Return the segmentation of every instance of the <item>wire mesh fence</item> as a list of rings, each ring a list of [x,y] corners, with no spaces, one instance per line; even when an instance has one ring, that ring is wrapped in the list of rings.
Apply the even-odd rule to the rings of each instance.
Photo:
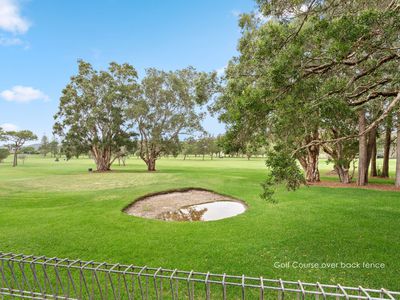
[[[101,262],[76,260],[65,258],[26,255],[0,252],[0,299],[119,299],[126,299],[130,300],[139,299],[174,299],[277,299],[281,300],[288,299],[361,299],[400,299],[400,292],[395,292],[384,289],[374,289],[337,285],[270,279],[259,277],[238,276],[169,269]]]

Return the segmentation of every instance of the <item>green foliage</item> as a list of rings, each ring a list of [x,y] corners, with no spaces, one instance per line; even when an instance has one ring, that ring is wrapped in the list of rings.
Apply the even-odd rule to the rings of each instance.
[[[262,191],[262,192],[260,195],[261,199],[267,200],[266,201],[274,204],[278,203],[278,200],[274,197],[276,185],[275,181],[271,174],[267,174],[266,178],[265,178],[264,182],[261,183]]]
[[[13,167],[16,167],[18,163],[18,157],[17,155],[26,142],[31,141],[37,140],[37,136],[31,131],[27,130],[22,130],[20,131],[8,131],[4,133],[5,140],[9,141],[10,143],[8,146],[14,154]]]
[[[54,137],[51,142],[49,144],[49,150],[54,158],[56,156],[60,153],[60,150],[59,143]]]
[[[103,171],[109,170],[112,163],[117,157],[120,147],[135,143],[134,138],[135,134],[129,130],[125,109],[138,94],[137,74],[135,69],[129,64],[119,64],[111,62],[107,71],[97,71],[87,62],[79,61],[79,70],[78,75],[72,76],[70,82],[64,89],[60,100],[59,109],[55,117],[54,133],[61,137],[63,150],[67,157],[78,156],[83,153],[91,152],[97,164],[98,170]]]
[[[10,154],[9,150],[6,148],[0,148],[0,162],[3,162]]]
[[[0,141],[2,141],[6,140],[6,136],[5,133],[1,127],[0,128]]]
[[[146,163],[150,171],[154,171],[157,158],[164,153],[176,153],[179,142],[179,135],[190,136],[197,132],[202,132],[201,120],[204,118],[204,112],[199,112],[201,105],[207,103],[214,90],[215,84],[215,73],[209,74],[198,72],[193,67],[188,68],[172,72],[166,72],[154,69],[146,69],[146,75],[141,82],[138,96],[132,99],[129,103],[127,114],[133,122],[135,127],[139,133],[139,152],[140,156]]]
[[[215,138],[209,135],[204,135],[198,139],[196,143],[196,153],[202,155],[204,159],[205,154],[206,155],[210,155],[212,158],[214,154],[218,152],[218,148],[216,144]]]
[[[289,0],[280,1],[268,0],[258,0],[259,9],[257,13],[241,15],[242,36],[238,42],[239,56],[232,59],[227,67],[223,91],[213,110],[220,112],[220,119],[228,124],[233,140],[245,140],[242,146],[263,136],[264,147],[268,149],[267,140],[272,145],[287,145],[274,151],[281,151],[283,161],[289,153],[300,162],[307,175],[307,181],[319,180],[311,174],[319,174],[318,170],[311,170],[321,150],[325,151],[337,167],[347,169],[357,154],[357,112],[354,108],[363,105],[367,111],[370,124],[393,108],[390,101],[398,101],[400,78],[398,70],[398,34],[400,30],[399,6],[393,1],[349,1],[331,0],[327,1]],[[287,177],[288,182],[297,182],[295,172],[276,172]],[[281,167],[275,163],[270,166],[271,170]],[[267,180],[269,184],[275,181],[275,177]],[[291,190],[299,186],[288,184]]]
[[[38,153],[34,147],[30,146],[25,146],[27,147],[23,147],[21,150],[21,153],[24,154],[34,154]]]
[[[9,146],[12,150],[15,153],[19,151],[23,146],[26,142],[31,141],[37,140],[37,136],[31,131],[27,130],[22,130],[20,131],[9,131],[5,132],[5,136],[6,140],[10,142]]]
[[[264,183],[262,183],[263,191],[261,197],[267,200],[272,202],[276,201],[273,197],[274,194],[273,187],[278,184],[284,183],[287,189],[293,191],[299,188],[301,184],[306,184],[304,176],[291,152],[286,148],[281,145],[276,145],[272,150],[267,153],[266,165],[269,171],[269,173]]]
[[[192,137],[188,137],[188,138],[182,141],[180,146],[181,152],[184,156],[194,154],[196,154],[196,140]]]
[[[26,141],[32,141],[37,140],[37,136],[31,131],[27,130],[22,130],[20,131],[9,131],[5,132],[5,136],[6,140],[11,142],[11,144],[15,146],[13,147],[18,147],[18,149],[24,145]]]
[[[50,153],[50,145],[48,137],[45,135],[44,135],[41,140],[41,143],[39,149],[40,153],[44,156],[46,156],[49,151]]]

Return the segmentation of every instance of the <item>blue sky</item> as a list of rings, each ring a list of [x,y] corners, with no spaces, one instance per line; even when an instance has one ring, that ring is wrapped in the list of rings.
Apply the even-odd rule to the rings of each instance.
[[[54,114],[57,110],[60,95],[70,76],[76,72],[76,60],[81,59],[89,61],[97,68],[105,68],[110,61],[127,62],[133,65],[142,76],[145,68],[152,67],[168,70],[174,70],[191,65],[202,71],[221,70],[236,52],[237,41],[240,36],[237,20],[239,13],[253,11],[255,3],[251,0],[113,0],[0,0],[0,124],[7,129],[30,129],[40,136],[44,134],[51,135]],[[222,133],[225,126],[209,116],[204,123],[205,128],[212,134]]]

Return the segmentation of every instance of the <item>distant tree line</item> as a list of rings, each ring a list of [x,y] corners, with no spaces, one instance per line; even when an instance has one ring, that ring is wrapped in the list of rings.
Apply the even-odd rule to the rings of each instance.
[[[210,159],[228,157],[246,157],[249,161],[251,157],[263,157],[266,152],[263,146],[252,145],[245,143],[241,143],[237,139],[232,140],[224,134],[225,135],[219,135],[215,137],[210,135],[205,135],[197,138],[191,137],[179,142],[178,147],[171,149],[173,151],[166,152],[166,154],[175,156],[181,155],[184,160],[189,157],[200,157],[204,160],[206,157]]]
[[[52,157],[57,159],[63,152],[60,144],[58,140],[57,140],[54,136],[50,142],[49,138],[45,135],[43,135],[39,146],[36,152],[44,157],[48,156],[49,155]]]
[[[249,160],[253,157],[264,157],[266,150],[261,146],[251,145],[247,143],[243,144],[236,140],[231,140],[229,136],[223,135],[213,136],[206,134],[199,137],[188,137],[165,146],[158,157],[181,157],[185,160],[191,157],[206,159],[222,158],[227,157],[237,157],[246,158]],[[71,153],[67,153],[59,142],[54,138],[50,143],[47,136],[45,135],[41,138],[41,142],[37,148],[30,146],[21,148],[20,154],[36,154],[45,157],[50,156],[54,158],[59,158],[64,155],[71,155]],[[117,161],[119,165],[126,165],[126,159],[130,157],[137,157],[141,158],[140,145],[140,141],[136,139],[136,143],[131,144],[131,147],[122,146],[117,153]],[[78,158],[82,156],[92,157],[92,153],[90,152],[73,153],[73,157]]]

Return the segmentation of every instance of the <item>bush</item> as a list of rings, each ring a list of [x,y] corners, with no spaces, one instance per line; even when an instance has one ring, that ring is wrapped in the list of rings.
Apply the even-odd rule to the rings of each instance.
[[[0,148],[0,163],[9,156],[10,153],[8,149],[4,148]]]

